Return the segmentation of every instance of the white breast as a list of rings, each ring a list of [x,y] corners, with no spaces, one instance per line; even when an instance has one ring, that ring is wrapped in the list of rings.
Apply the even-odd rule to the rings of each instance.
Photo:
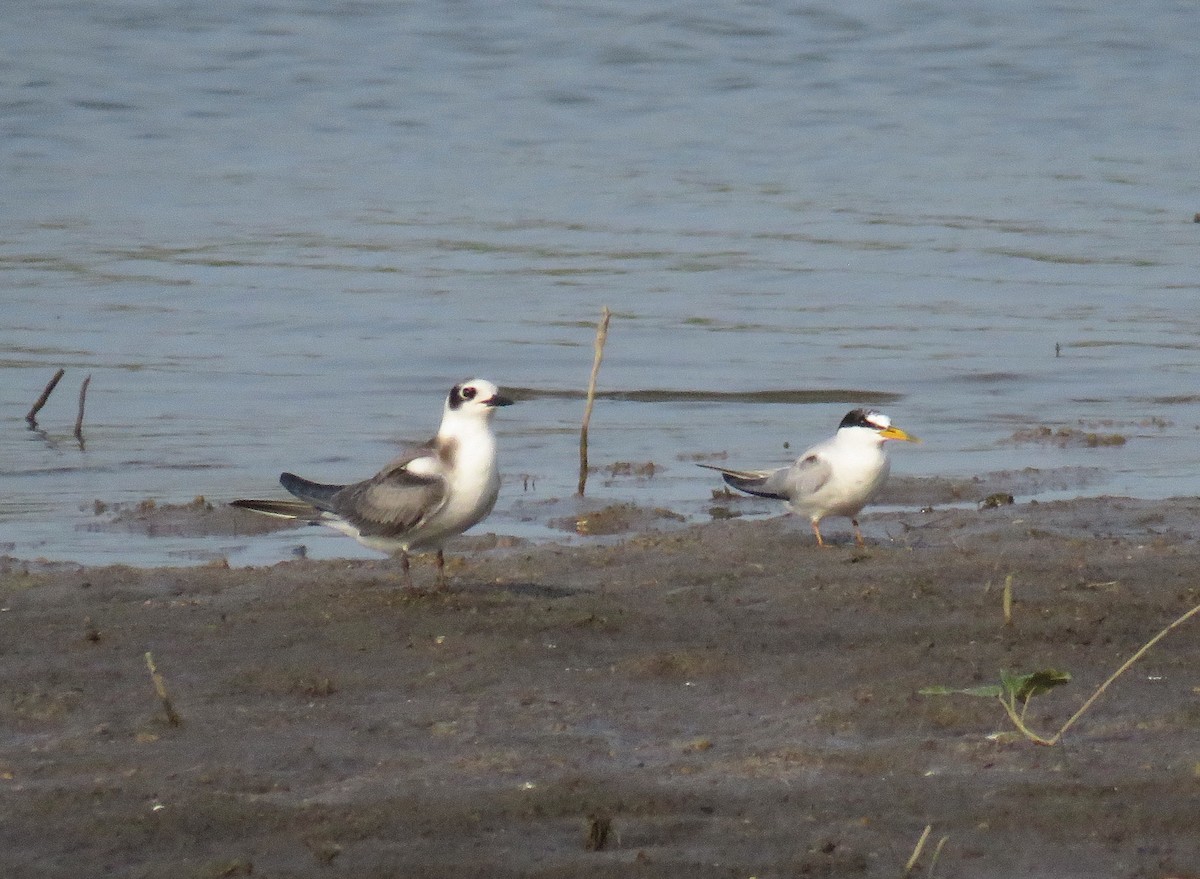
[[[453,465],[447,474],[449,485],[448,499],[442,508],[414,535],[410,545],[414,547],[438,546],[447,538],[461,533],[485,518],[492,510],[497,500],[500,484],[494,436],[484,424],[479,429],[464,431],[455,437],[457,444]]]

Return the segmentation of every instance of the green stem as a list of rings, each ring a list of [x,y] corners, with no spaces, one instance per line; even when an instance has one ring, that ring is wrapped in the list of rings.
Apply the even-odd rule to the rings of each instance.
[[[1034,732],[1024,723],[1022,715],[1018,714],[1012,701],[1013,697],[1010,693],[1008,699],[999,696],[999,701],[1004,708],[1014,726],[1025,736],[1036,744],[1049,746],[1056,743]]]

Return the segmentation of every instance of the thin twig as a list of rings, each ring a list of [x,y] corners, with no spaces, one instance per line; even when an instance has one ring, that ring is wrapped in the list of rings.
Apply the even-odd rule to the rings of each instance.
[[[157,694],[163,706],[169,725],[177,727],[182,724],[182,719],[175,709],[169,696],[163,676],[158,671],[150,651],[146,651],[145,660]]]
[[[1113,673],[1063,725],[1057,733],[1049,740],[1048,744],[1056,744],[1073,724],[1081,717],[1112,683],[1137,661],[1153,646],[1171,631],[1195,615],[1200,612],[1200,605],[1196,605],[1162,630],[1147,642]]]
[[[1012,573],[1006,576],[1003,589],[1002,600],[1002,606],[1004,625],[1011,626],[1012,622],[1013,596],[1012,586],[1013,580]]]
[[[1015,704],[1015,695],[1011,692],[998,696],[999,700],[1010,720],[1020,733],[1036,744],[1047,746],[1053,746],[1059,743],[1066,732],[1097,700],[1113,682],[1123,674],[1155,645],[1170,632],[1200,612],[1200,605],[1196,605],[1160,631],[1133,654],[1106,680],[1101,684],[1083,704],[1062,726],[1055,734],[1047,738],[1036,733],[1025,723],[1024,718],[1029,699],[1025,700],[1022,711],[1018,714]]]
[[[83,381],[80,388],[78,403],[78,413],[74,428],[74,436],[78,441],[82,450],[84,443],[82,429],[85,409],[86,395],[92,377],[89,373]]]
[[[58,383],[65,373],[65,369],[59,368],[44,389],[26,416],[25,419],[31,428],[35,428],[37,424],[36,415],[45,404]]]
[[[580,437],[580,467],[577,494],[582,497],[585,492],[588,470],[588,431],[593,408],[598,375],[603,356],[611,314],[610,309],[604,305],[601,319],[598,325],[595,343],[594,360],[589,383]]]

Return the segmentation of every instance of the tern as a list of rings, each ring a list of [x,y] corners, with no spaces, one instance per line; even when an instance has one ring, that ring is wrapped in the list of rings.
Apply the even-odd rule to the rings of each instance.
[[[437,551],[437,589],[445,588],[443,543],[483,520],[494,508],[501,483],[496,460],[496,442],[491,425],[496,408],[512,404],[491,381],[476,378],[454,386],[449,391],[436,437],[398,457],[369,479],[346,485],[316,483],[287,472],[280,475],[280,482],[296,499],[278,500],[234,500],[230,505],[269,515],[324,525],[352,537],[371,549],[399,555],[407,587],[412,588],[408,551],[435,547]]]
[[[857,545],[865,545],[856,516],[877,495],[888,477],[890,466],[884,447],[886,440],[897,440],[918,443],[919,439],[892,425],[889,417],[877,411],[860,408],[851,411],[843,418],[835,436],[809,448],[791,466],[772,470],[736,470],[702,464],[700,466],[719,471],[728,485],[753,495],[783,500],[791,511],[808,517],[819,546],[825,546],[819,526],[820,521],[827,516],[841,516],[849,518],[853,526]]]

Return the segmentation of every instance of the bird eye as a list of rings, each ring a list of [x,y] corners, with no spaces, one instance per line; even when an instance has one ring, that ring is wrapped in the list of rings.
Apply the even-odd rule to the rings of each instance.
[[[469,386],[462,389],[461,396],[464,400],[470,400],[475,398],[477,391],[474,387]]]

